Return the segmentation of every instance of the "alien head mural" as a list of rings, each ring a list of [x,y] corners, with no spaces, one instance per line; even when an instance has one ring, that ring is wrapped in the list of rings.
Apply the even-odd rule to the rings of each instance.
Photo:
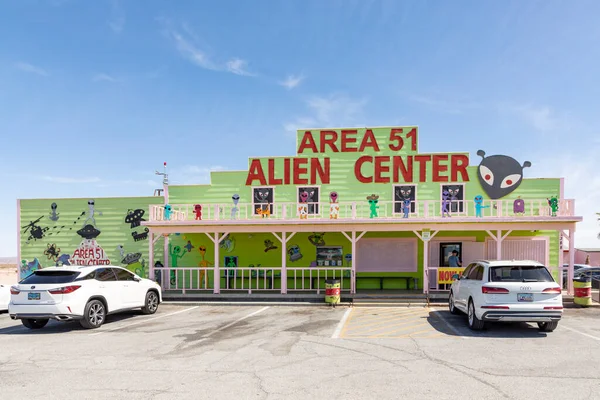
[[[477,155],[481,156],[482,160],[478,167],[478,175],[479,181],[483,189],[491,199],[499,199],[511,193],[518,188],[522,181],[523,175],[523,169],[527,167],[531,167],[531,163],[527,160],[521,165],[518,161],[511,157],[503,155],[494,155],[486,157],[484,150],[478,150]]]

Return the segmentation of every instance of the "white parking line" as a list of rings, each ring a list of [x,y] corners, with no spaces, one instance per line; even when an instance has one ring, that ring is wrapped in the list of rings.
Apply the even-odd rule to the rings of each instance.
[[[441,312],[433,308],[430,308],[431,311],[436,314],[453,333],[463,339],[469,339],[468,337],[463,335],[445,318]]]
[[[595,340],[600,341],[600,337],[597,337],[580,331],[566,326],[561,324],[558,326],[568,330],[579,334],[590,338]]]
[[[352,311],[352,308],[348,308],[344,314],[343,315],[339,323],[338,324],[336,329],[332,335],[331,339],[338,339],[340,335],[343,328],[349,316]]]
[[[262,308],[236,320],[222,327],[210,332],[207,334],[203,336],[204,337],[197,342],[200,342],[206,340],[211,336],[236,324],[244,320],[260,313],[270,308],[270,306],[267,306]]]
[[[94,336],[109,332],[115,331],[124,328],[140,324],[170,316],[190,311],[199,307],[198,305],[193,307],[166,314],[161,315],[156,317],[145,319],[129,324],[123,325],[110,329],[104,330],[90,334],[90,336]]]

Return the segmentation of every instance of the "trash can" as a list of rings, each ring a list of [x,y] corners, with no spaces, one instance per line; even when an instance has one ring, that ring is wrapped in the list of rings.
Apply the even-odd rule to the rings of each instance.
[[[591,293],[592,286],[590,277],[581,276],[581,277],[574,278],[573,282],[574,286],[574,304],[583,307],[587,307],[592,304]]]
[[[329,279],[325,281],[325,303],[330,304],[335,308],[335,305],[340,303],[340,291],[341,293],[340,284],[340,279]]]

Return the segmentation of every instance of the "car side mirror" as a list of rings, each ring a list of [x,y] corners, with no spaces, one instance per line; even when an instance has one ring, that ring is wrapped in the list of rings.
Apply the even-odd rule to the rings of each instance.
[[[453,274],[452,277],[453,280],[460,280],[460,275],[456,274]]]
[[[134,281],[139,282],[141,282],[142,279],[136,276],[133,277]]]

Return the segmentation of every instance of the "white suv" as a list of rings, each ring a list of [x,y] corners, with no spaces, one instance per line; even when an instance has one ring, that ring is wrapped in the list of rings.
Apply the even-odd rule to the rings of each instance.
[[[533,261],[498,261],[478,260],[468,265],[461,276],[456,275],[450,289],[449,308],[451,313],[456,314],[460,311],[467,313],[469,328],[476,330],[483,329],[486,321],[527,322],[537,322],[539,329],[545,332],[551,332],[556,328],[563,312],[562,292],[560,287],[543,264]]]
[[[25,327],[32,329],[39,329],[44,327],[51,318],[60,321],[78,320],[84,328],[92,329],[100,327],[105,321],[106,315],[132,309],[141,308],[144,314],[154,314],[162,300],[161,286],[151,280],[142,278],[121,267],[106,265],[102,266],[68,267],[53,267],[37,270],[17,284],[11,287],[11,300],[8,306],[9,315],[13,319],[20,319]]]

